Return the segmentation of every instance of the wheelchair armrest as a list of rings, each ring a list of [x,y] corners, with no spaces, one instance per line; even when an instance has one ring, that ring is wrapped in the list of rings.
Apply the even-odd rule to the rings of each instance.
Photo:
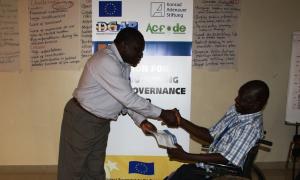
[[[260,139],[262,140],[259,140],[257,144],[259,145],[259,149],[264,151],[269,152],[271,151],[271,146],[274,144],[272,142],[264,139]]]
[[[208,152],[209,148],[209,145],[202,145],[201,150],[205,152]]]
[[[238,176],[241,176],[243,171],[242,170],[240,167],[230,164],[226,164],[212,163],[207,163],[205,164],[210,165],[214,167],[214,168],[213,172],[219,174],[226,174]]]
[[[260,139],[258,142],[259,144],[268,145],[266,146],[271,146],[274,144],[272,142],[264,139]]]

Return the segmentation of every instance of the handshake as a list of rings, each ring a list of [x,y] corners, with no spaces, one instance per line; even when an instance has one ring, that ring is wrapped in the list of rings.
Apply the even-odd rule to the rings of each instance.
[[[179,111],[175,108],[176,109],[169,110],[165,110],[163,109],[159,117],[163,122],[162,123],[167,125],[167,127],[171,128],[175,128],[179,127],[181,119],[181,117]]]
[[[163,122],[161,123],[167,125],[167,127],[172,128],[178,128],[180,124],[181,120],[181,116],[178,110],[175,108],[176,109],[168,110],[162,110],[160,116],[157,118],[159,119]],[[156,127],[150,122],[146,120],[144,120],[140,125],[141,128],[145,135],[151,135],[152,133],[157,131]]]

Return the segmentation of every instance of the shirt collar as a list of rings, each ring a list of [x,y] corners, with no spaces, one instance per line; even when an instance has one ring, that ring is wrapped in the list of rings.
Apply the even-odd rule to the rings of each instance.
[[[110,46],[110,48],[116,56],[118,60],[122,63],[128,64],[124,62],[115,44],[116,43],[112,43]]]
[[[232,107],[233,112],[237,114],[238,118],[238,119],[242,120],[246,120],[250,118],[248,117],[254,118],[262,115],[262,111],[254,112],[256,113],[247,114],[243,114],[243,115],[237,112],[235,107],[233,104],[233,109]]]

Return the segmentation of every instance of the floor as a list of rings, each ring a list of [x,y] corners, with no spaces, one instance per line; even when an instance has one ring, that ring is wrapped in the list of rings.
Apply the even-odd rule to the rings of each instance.
[[[292,180],[292,173],[291,169],[288,170],[284,169],[280,170],[276,169],[266,169],[268,170],[263,170],[263,172],[267,180]],[[253,180],[257,180],[258,179],[254,176],[253,175]]]
[[[37,172],[36,168],[32,168],[31,170],[27,168],[17,167],[13,169],[12,168],[2,167],[0,165],[0,180],[56,180],[56,167],[45,167],[41,169],[40,167],[38,171]],[[267,180],[292,180],[292,173],[291,166],[287,169],[282,165],[283,163],[280,165],[273,164],[270,168],[270,165],[267,166],[258,164],[258,165],[263,172]],[[257,180],[258,179],[254,174],[253,176],[253,180]]]

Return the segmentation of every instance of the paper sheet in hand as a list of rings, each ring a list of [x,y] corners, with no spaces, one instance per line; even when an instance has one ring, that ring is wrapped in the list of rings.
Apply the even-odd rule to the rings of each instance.
[[[157,132],[152,132],[155,137],[158,144],[160,146],[168,148],[176,148],[175,144],[177,143],[177,140],[176,136],[172,134],[172,133],[167,130],[157,130]]]

